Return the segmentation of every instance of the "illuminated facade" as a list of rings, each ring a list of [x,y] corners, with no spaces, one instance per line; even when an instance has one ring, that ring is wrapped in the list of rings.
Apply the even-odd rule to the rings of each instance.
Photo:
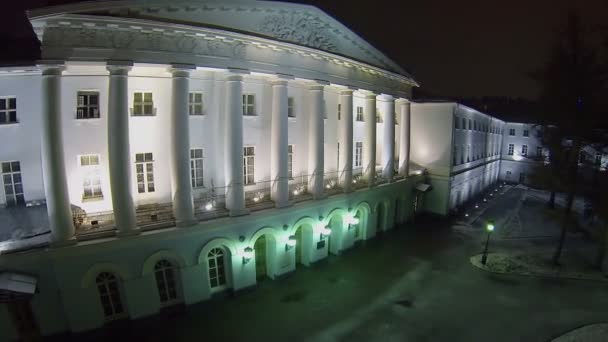
[[[405,71],[338,22],[312,6],[257,1],[211,2],[117,1],[54,7],[30,13],[31,22],[42,43],[42,60],[36,65],[0,69],[0,160],[3,176],[0,203],[3,222],[15,222],[15,227],[3,227],[0,262],[0,339],[11,340],[35,330],[43,335],[93,329],[117,319],[135,319],[157,314],[168,306],[198,303],[221,291],[238,291],[253,286],[262,278],[276,278],[351,247],[412,217],[424,201],[422,168],[410,164],[410,89],[418,85]]]

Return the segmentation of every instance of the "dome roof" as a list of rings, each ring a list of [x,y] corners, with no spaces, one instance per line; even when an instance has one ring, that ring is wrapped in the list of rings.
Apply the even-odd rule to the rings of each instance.
[[[28,12],[30,19],[34,20],[66,14],[80,14],[142,19],[198,27],[206,27],[253,35],[313,48],[343,56],[393,72],[412,79],[410,75],[398,65],[349,29],[333,18],[314,6],[279,2],[248,0],[208,1],[131,0],[129,1],[115,1],[87,2],[43,8]]]

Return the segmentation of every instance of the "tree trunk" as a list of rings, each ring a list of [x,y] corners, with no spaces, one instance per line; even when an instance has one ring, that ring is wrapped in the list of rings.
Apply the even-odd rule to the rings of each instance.
[[[555,209],[555,199],[556,193],[555,191],[551,191],[550,196],[550,200],[549,198],[548,204],[549,208],[553,209],[554,207]]]
[[[603,272],[604,270],[604,266],[607,262],[606,257],[606,252],[608,248],[608,222],[605,222],[603,226],[602,232],[599,243],[600,244],[596,261],[596,267],[599,271]]]
[[[561,231],[560,236],[557,247],[553,256],[552,261],[554,265],[559,265],[559,262],[567,234],[568,226],[570,219],[572,203],[574,199],[574,192],[570,191],[568,194],[566,206],[564,209],[564,213],[562,217]]]

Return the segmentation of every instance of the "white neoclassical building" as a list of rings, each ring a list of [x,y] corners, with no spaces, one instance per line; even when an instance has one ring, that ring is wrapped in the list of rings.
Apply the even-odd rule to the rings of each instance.
[[[98,328],[114,320],[135,319],[157,314],[169,307],[200,302],[220,292],[244,290],[264,278],[276,278],[351,247],[407,220],[428,203],[422,163],[410,165],[409,153],[416,148],[410,133],[410,93],[416,82],[403,69],[337,21],[316,8],[297,4],[244,1],[119,1],[76,4],[40,9],[28,14],[42,45],[42,60],[35,64],[0,68],[0,235],[0,340]]]

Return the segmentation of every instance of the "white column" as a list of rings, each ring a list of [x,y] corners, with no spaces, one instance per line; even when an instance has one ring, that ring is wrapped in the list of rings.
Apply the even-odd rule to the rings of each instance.
[[[341,108],[341,118],[339,124],[341,126],[339,140],[340,147],[339,166],[340,184],[344,191],[345,192],[350,192],[352,188],[353,148],[353,90],[344,90],[340,92],[339,101]]]
[[[409,168],[410,146],[410,101],[403,99],[398,102],[400,118],[399,132],[400,136],[399,161],[400,162],[398,174],[402,176],[408,177]]]
[[[131,167],[129,133],[128,88],[128,73],[131,69],[131,65],[107,65],[109,73],[108,124],[108,144],[110,183],[115,224],[119,235],[130,235],[138,233],[136,226],[136,220],[131,181]]]
[[[188,105],[189,87],[189,76],[191,68],[187,67],[171,68],[172,78],[171,125],[171,164],[170,162],[173,208],[177,227],[191,226],[196,224],[191,188],[190,161],[189,115]]]
[[[42,66],[42,137],[41,144],[43,177],[47,209],[51,231],[50,242],[52,246],[60,246],[75,243],[75,233],[68,190],[64,157],[61,112],[61,77],[63,66],[56,65]]]
[[[323,95],[323,85],[317,84],[309,87],[309,148],[308,171],[309,176],[308,183],[308,191],[312,194],[314,199],[318,199],[323,198],[324,182],[324,142]]]
[[[242,107],[243,103],[242,99],[243,77],[242,75],[231,73],[226,77],[225,112],[224,150],[226,193],[226,207],[230,212],[230,216],[238,216],[247,214],[248,212],[245,207],[244,181],[243,168],[243,111]]]
[[[278,209],[289,205],[289,189],[287,169],[288,167],[288,107],[287,80],[276,80],[272,82],[272,108],[271,131],[271,176],[272,182],[271,197]]]
[[[364,110],[364,125],[365,135],[363,143],[363,157],[364,175],[369,187],[373,186],[375,182],[376,152],[376,95],[372,93],[365,95]]]
[[[390,181],[393,179],[394,171],[395,138],[395,118],[394,114],[395,110],[394,98],[388,95],[384,95],[381,102],[382,106],[383,122],[383,136],[382,159],[382,168],[383,166],[382,176]]]

